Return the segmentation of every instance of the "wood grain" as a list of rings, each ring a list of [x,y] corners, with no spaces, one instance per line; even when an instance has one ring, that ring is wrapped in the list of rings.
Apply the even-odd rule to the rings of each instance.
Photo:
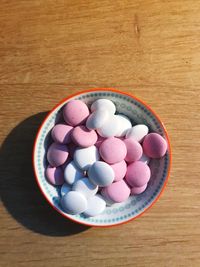
[[[116,267],[133,266],[167,266],[200,266],[200,213],[199,174],[200,142],[199,136],[200,122],[200,2],[188,0],[129,0],[101,0],[78,0],[68,1],[58,0],[12,1],[0,0],[0,123],[1,127],[0,136],[2,142],[0,164],[0,189],[1,199],[0,266],[67,266],[71,267],[94,266]],[[86,228],[67,221],[50,208],[41,195],[35,183],[32,171],[31,158],[32,145],[37,129],[48,110],[64,97],[80,90],[94,87],[114,87],[132,93],[146,102],[158,113],[168,129],[172,145],[173,157],[172,171],[168,185],[160,200],[146,213],[140,218],[122,226],[106,229]]]

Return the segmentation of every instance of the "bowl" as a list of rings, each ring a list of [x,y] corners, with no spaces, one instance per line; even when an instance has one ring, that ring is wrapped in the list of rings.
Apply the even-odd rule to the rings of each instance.
[[[64,99],[51,110],[44,120],[38,131],[34,144],[33,155],[33,164],[36,180],[42,193],[50,205],[65,217],[79,223],[90,226],[97,226],[101,227],[118,225],[127,222],[140,216],[156,202],[164,188],[167,182],[169,176],[171,161],[171,150],[168,135],[162,122],[153,110],[142,101],[130,94],[110,88],[108,89],[93,89],[86,91],[79,92]],[[72,215],[65,213],[60,204],[60,186],[53,186],[46,181],[45,174],[45,169],[47,165],[46,154],[50,139],[50,133],[52,128],[61,116],[63,106],[69,101],[73,99],[78,99],[83,101],[89,105],[97,99],[104,98],[109,99],[115,103],[118,112],[128,116],[134,125],[140,123],[145,124],[149,127],[150,131],[158,133],[166,139],[168,144],[168,150],[165,156],[160,159],[152,159],[150,163],[151,173],[151,178],[146,189],[142,194],[135,196],[130,196],[126,202],[115,204],[111,207],[107,207],[103,213],[95,217],[87,217],[81,214],[79,215]]]

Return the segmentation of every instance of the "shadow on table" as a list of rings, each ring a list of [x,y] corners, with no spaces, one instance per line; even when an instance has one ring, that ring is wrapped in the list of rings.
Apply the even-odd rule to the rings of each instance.
[[[34,140],[39,126],[42,122],[47,113],[48,112],[42,112],[28,118],[15,127],[9,134],[3,143],[0,150],[0,191],[1,199],[10,214],[19,222],[26,227],[35,232],[51,236],[59,236],[72,235],[86,230],[90,227],[88,227],[74,223],[63,217],[51,208],[44,198],[41,194],[35,180],[32,165],[32,152]]]

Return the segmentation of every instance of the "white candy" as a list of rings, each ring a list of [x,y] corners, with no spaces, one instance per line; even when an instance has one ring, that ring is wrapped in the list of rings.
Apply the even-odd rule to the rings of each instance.
[[[141,142],[143,139],[148,133],[148,131],[149,131],[147,126],[142,124],[138,124],[127,131],[126,138],[134,138],[136,141]]]
[[[118,118],[119,130],[118,130],[116,135],[114,136],[118,137],[122,137],[126,135],[127,131],[131,128],[132,128],[132,125],[128,117],[127,117],[123,115],[119,114],[120,115],[114,115]]]
[[[99,99],[95,101],[91,106],[91,110],[92,112],[97,110],[100,109],[106,109],[110,114],[114,114],[116,112],[116,108],[113,102],[107,99]]]
[[[96,216],[102,213],[104,210],[106,206],[106,203],[102,197],[102,196],[97,194],[97,195],[94,196],[88,200],[88,207],[86,211],[84,213],[86,216],[91,217]]]
[[[79,180],[73,185],[72,190],[75,191],[82,193],[87,199],[92,197],[96,194],[98,190],[98,186],[93,184],[88,178],[84,178]]]
[[[77,167],[74,161],[71,161],[66,167],[64,171],[64,179],[67,183],[71,185],[84,176],[83,172]]]
[[[88,118],[86,122],[86,127],[89,129],[96,129],[101,128],[106,121],[109,117],[109,112],[105,109],[99,108],[101,109],[98,109],[91,114]]]
[[[75,153],[74,154],[74,160],[76,164],[80,169],[84,170],[88,170],[91,165],[95,162],[99,160],[100,158],[98,150],[95,146],[89,146],[91,147],[84,148],[80,148],[76,149]]]
[[[81,193],[74,191],[70,191],[70,192],[64,195],[61,199],[61,205],[64,211],[70,214],[79,214],[87,210],[87,201],[85,197]]]
[[[119,129],[119,125],[120,127],[119,122],[117,116],[113,115],[111,115],[106,121],[101,128],[97,129],[98,134],[103,137],[107,137],[106,138],[115,136],[118,133]]]
[[[138,160],[141,161],[147,164],[150,162],[150,158],[143,153],[141,158]]]
[[[110,165],[102,161],[97,161],[91,166],[88,172],[89,179],[95,184],[101,186],[107,186],[113,182],[115,175],[113,170]]]
[[[60,190],[61,196],[63,196],[72,190],[71,189],[71,188],[68,184],[64,183],[61,188],[61,192]]]

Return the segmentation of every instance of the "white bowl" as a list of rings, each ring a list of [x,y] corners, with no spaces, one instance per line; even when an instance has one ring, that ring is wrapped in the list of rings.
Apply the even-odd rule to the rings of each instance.
[[[167,133],[162,123],[156,114],[144,102],[129,94],[109,88],[110,89],[94,89],[78,93],[63,100],[48,114],[38,131],[35,141],[33,153],[33,163],[35,175],[38,185],[49,204],[65,217],[79,223],[91,226],[112,226],[127,222],[141,215],[146,210],[158,199],[166,184],[169,175],[171,162],[171,152],[169,140]],[[146,124],[152,132],[156,132],[162,135],[168,142],[168,150],[164,158],[151,160],[150,165],[152,175],[145,192],[137,196],[130,196],[126,202],[107,207],[103,213],[95,217],[86,217],[83,215],[72,215],[65,213],[60,205],[60,186],[52,186],[46,181],[45,174],[45,169],[47,165],[46,156],[47,149],[50,139],[50,132],[56,121],[62,111],[62,107],[69,101],[73,99],[78,99],[83,101],[89,105],[97,99],[106,98],[112,100],[115,104],[117,108],[117,112],[127,115],[131,120],[134,125],[139,123]]]

